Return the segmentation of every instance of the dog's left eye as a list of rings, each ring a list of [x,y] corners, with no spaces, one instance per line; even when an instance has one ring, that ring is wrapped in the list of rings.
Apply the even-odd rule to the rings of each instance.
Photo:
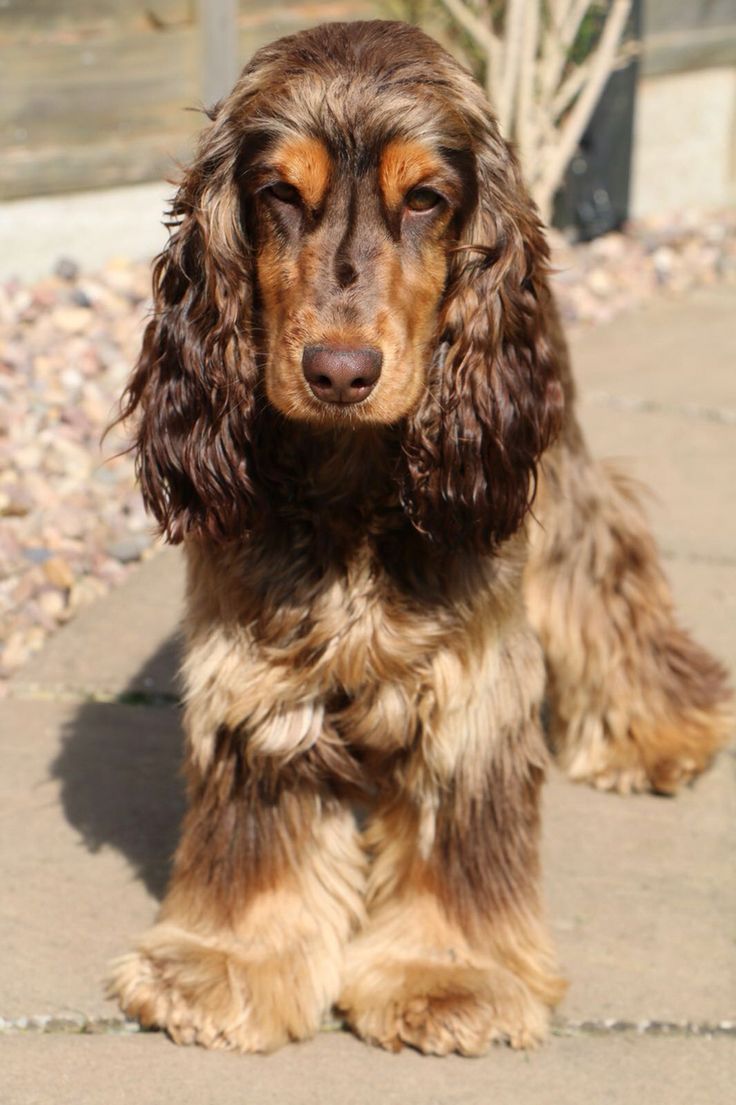
[[[272,196],[280,202],[294,206],[297,206],[300,202],[300,194],[296,187],[283,181],[279,181],[269,186],[267,190]]]
[[[409,192],[405,199],[405,204],[408,209],[414,212],[424,212],[429,211],[437,207],[442,201],[442,196],[432,189],[424,187],[418,187]]]

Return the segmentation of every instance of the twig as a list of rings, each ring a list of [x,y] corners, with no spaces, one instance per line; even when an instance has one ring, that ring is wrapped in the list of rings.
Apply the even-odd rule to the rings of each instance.
[[[525,4],[519,78],[518,105],[516,134],[522,163],[528,166],[532,163],[531,153],[534,147],[536,130],[534,85],[536,74],[535,59],[537,51],[539,28],[539,5],[535,2]]]
[[[508,0],[504,33],[504,61],[500,95],[496,106],[502,132],[510,136],[514,123],[515,92],[518,76],[525,19],[524,18],[525,0]]]
[[[492,31],[470,8],[463,0],[439,0],[456,21],[488,52],[495,48],[500,48],[500,41]]]
[[[562,41],[572,47],[581,23],[586,13],[591,5],[591,0],[573,0],[563,21],[561,28],[561,37]]]
[[[475,41],[486,56],[486,90],[494,105],[498,102],[500,94],[500,72],[502,57],[502,48],[500,39],[473,11],[464,0],[440,0],[440,2],[457,22]]]
[[[618,45],[626,24],[631,6],[631,0],[613,0],[597,47],[589,62],[590,68],[587,81],[561,127],[557,146],[551,153],[544,176],[540,180],[535,196],[544,217],[548,216],[554,192],[580,140],[613,66]]]
[[[575,99],[588,79],[591,71],[590,62],[586,62],[571,71],[565,80],[560,85],[551,102],[550,116],[556,121],[560,119]]]
[[[627,52],[617,54],[633,0],[609,0],[605,23],[594,51],[578,65],[570,59],[584,19],[594,0],[499,0],[438,0],[451,19],[465,31],[485,59],[485,78],[488,94],[497,112],[502,131],[517,143],[522,164],[535,199],[545,220],[549,217],[554,194],[599,99],[608,76]]]

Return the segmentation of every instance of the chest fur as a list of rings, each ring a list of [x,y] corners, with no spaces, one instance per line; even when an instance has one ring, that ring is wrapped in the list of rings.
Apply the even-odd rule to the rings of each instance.
[[[387,752],[413,743],[419,726],[431,726],[431,713],[455,696],[457,686],[473,687],[474,676],[503,635],[502,627],[515,613],[508,597],[519,592],[512,563],[489,558],[483,563],[449,566],[446,574],[422,575],[419,571],[389,572],[366,550],[348,564],[317,576],[293,561],[272,577],[257,563],[201,557],[195,549],[190,555],[188,650],[185,675],[190,730],[202,732],[202,748],[207,749],[214,723],[247,733],[252,750],[271,756],[289,756],[324,743],[331,731],[340,743]]]

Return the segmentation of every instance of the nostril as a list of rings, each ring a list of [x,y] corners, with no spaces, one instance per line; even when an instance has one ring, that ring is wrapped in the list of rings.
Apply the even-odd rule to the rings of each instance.
[[[305,346],[302,359],[303,374],[314,395],[323,402],[346,404],[360,402],[370,394],[380,376],[382,363],[382,352],[373,346],[356,348],[321,345]]]

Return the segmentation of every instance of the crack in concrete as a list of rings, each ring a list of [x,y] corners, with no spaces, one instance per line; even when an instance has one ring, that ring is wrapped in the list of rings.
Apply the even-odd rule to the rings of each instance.
[[[681,404],[649,399],[639,396],[628,396],[611,393],[604,390],[594,390],[581,395],[583,403],[611,407],[616,409],[650,413],[674,414],[690,419],[713,422],[736,427],[736,410],[726,407],[712,407],[695,403]]]
[[[166,692],[154,692],[143,690],[112,692],[96,689],[53,686],[47,687],[37,684],[17,682],[9,684],[6,689],[6,698],[21,701],[44,701],[84,705],[89,704],[143,706],[160,708],[181,705],[181,700],[177,695]]]
[[[553,1016],[550,1034],[557,1037],[602,1037],[616,1035],[679,1038],[706,1037],[727,1037],[736,1039],[736,1020],[728,1019],[717,1021],[672,1021],[653,1019],[632,1020],[611,1018],[578,1020]],[[83,1014],[58,1015],[50,1014],[0,1019],[0,1035],[23,1034],[50,1035],[116,1035],[149,1034],[160,1030],[142,1028],[138,1023],[121,1017],[89,1017]],[[321,1032],[342,1031],[345,1027],[340,1020],[334,1019],[322,1023]]]
[[[724,1036],[736,1038],[736,1020],[706,1021],[669,1021],[653,1019],[633,1020],[609,1018],[598,1020],[579,1020],[552,1018],[551,1033],[556,1036],[588,1036],[629,1035],[684,1038]]]
[[[678,562],[719,567],[736,567],[736,557],[727,554],[713,553],[704,553],[689,551],[680,551],[666,547],[660,547],[660,553],[663,560],[670,562]]]

